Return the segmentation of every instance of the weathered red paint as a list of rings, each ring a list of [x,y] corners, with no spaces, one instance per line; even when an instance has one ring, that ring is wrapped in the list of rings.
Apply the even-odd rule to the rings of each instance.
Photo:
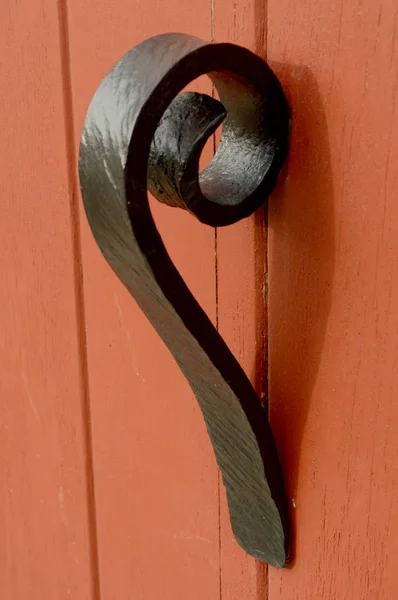
[[[398,445],[395,436],[398,346],[397,297],[398,150],[396,104],[398,47],[395,32],[398,11],[394,0],[365,3],[359,1],[217,0],[208,3],[110,0],[53,3],[41,0],[28,6],[5,1],[0,8],[0,43],[3,64],[0,97],[3,119],[1,162],[2,195],[0,292],[1,424],[0,520],[3,543],[0,547],[0,586],[4,600],[60,598],[86,599],[246,599],[276,600],[389,599],[397,596],[397,487]],[[237,355],[260,393],[267,395],[267,326],[269,330],[269,408],[287,481],[295,532],[293,563],[287,571],[268,570],[241,551],[230,532],[223,491],[199,410],[188,386],[155,333],[99,255],[79,208],[75,156],[85,111],[98,82],[120,55],[144,38],[166,31],[184,31],[202,38],[239,43],[268,58],[283,83],[292,107],[292,146],[283,181],[270,201],[268,268],[264,213],[216,234],[187,215],[154,203],[157,222],[174,261],[207,311]]]

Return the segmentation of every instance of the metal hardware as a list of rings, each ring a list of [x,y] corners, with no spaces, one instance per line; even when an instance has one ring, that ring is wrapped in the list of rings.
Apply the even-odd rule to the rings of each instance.
[[[279,82],[267,64],[248,50],[232,44],[210,44],[185,34],[166,34],[146,40],[125,54],[102,81],[89,107],[81,139],[79,167],[83,201],[92,232],[104,256],[146,315],[170,350],[188,381],[200,405],[226,489],[232,527],[238,543],[252,556],[277,567],[285,566],[289,544],[288,514],[279,462],[267,417],[254,390],[239,364],[188,289],[169,257],[156,228],[148,205],[147,188],[161,202],[188,210],[206,225],[219,226],[231,224],[249,215],[261,205],[273,188],[287,153],[289,114],[287,103]],[[206,141],[222,121],[223,127],[219,147],[211,163],[199,174],[199,156]],[[220,101],[198,93],[178,93],[192,80],[207,72],[218,92]]]

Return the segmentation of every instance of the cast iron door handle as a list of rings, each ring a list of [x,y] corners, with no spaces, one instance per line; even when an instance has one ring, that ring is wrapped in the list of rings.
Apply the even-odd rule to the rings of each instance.
[[[81,139],[79,165],[81,190],[89,224],[103,255],[139,305],[170,350],[193,390],[202,411],[226,489],[232,527],[237,541],[252,556],[277,567],[283,567],[287,560],[289,541],[288,513],[279,461],[267,417],[254,390],[239,364],[188,289],[171,260],[153,221],[148,202],[147,189],[161,202],[186,209],[208,226],[225,226],[248,216],[260,206],[274,187],[287,152],[289,119],[288,105],[278,80],[267,64],[247,49],[227,43],[211,44],[185,34],[165,34],[144,41],[125,54],[106,76],[95,93],[88,110]],[[223,125],[219,147],[212,161],[203,172],[199,173],[199,158],[205,142],[222,121]],[[220,101],[206,95],[180,91],[190,82],[206,72],[217,89]]]

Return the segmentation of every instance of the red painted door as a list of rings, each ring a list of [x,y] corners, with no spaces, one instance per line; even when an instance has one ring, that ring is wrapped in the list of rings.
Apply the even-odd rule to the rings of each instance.
[[[0,471],[0,591],[4,600],[90,599],[257,600],[389,600],[398,596],[397,555],[398,511],[397,368],[398,352],[398,119],[395,112],[398,70],[397,6],[395,1],[327,0],[213,0],[209,3],[148,0],[37,0],[33,3],[4,0],[0,6],[0,104],[3,121],[1,142],[0,363],[1,432]],[[197,402],[169,353],[100,254],[92,238],[81,207],[76,164],[79,138],[87,106],[100,80],[123,53],[143,39],[167,31],[188,32],[204,39],[239,43],[267,58],[282,82],[293,112],[290,155],[268,209],[238,224],[215,231],[196,222],[189,215],[152,202],[156,221],[168,250],[192,290],[242,364],[268,408],[282,462],[293,523],[293,559],[289,568],[277,572],[244,554],[232,537],[222,484]],[[200,79],[196,89],[211,91],[210,84]]]

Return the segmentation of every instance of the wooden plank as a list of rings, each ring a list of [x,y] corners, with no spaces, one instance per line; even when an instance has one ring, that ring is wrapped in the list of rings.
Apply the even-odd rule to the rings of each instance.
[[[266,312],[265,299],[266,271],[266,215],[263,207],[253,216],[228,228],[219,228],[217,232],[217,289],[219,331],[245,370],[260,397],[265,400],[267,385]],[[238,545],[232,534],[224,489],[221,484],[220,527],[221,598],[231,600],[246,598],[265,598],[267,591],[267,567],[246,554]],[[263,57],[265,53],[264,32],[266,25],[265,15],[252,0],[245,0],[238,3],[230,0],[214,0],[213,24],[215,42],[230,42],[242,45]]]
[[[398,74],[397,5],[393,0],[365,3],[359,1],[268,0],[268,55],[282,80],[292,107],[292,134],[290,155],[285,181],[270,205],[269,305],[271,418],[287,477],[295,529],[294,563],[288,572],[270,571],[270,597],[274,600],[320,598],[324,600],[361,598],[367,600],[393,598],[398,595],[398,575],[396,567],[398,510],[397,495],[398,444],[394,425],[397,421],[398,361],[398,233],[398,119],[396,110]]]
[[[196,400],[168,352],[132,299],[111,271],[95,246],[83,215],[82,230],[88,354],[90,381],[102,599],[129,598],[190,598],[190,600],[219,597],[219,556],[218,477],[214,456]],[[78,4],[69,2],[72,80],[76,126],[76,147],[89,101],[101,79],[123,53],[145,38],[167,31],[184,31],[205,39],[210,37],[210,8],[174,1],[165,6],[159,2],[87,0]],[[156,222],[171,255],[193,292],[213,319],[215,314],[214,232],[179,210],[153,204]]]
[[[0,105],[3,117],[0,156],[2,188],[2,216],[0,222],[0,359],[1,365],[0,396],[2,405],[0,421],[1,434],[0,451],[0,579],[1,597],[7,600],[21,599],[70,598],[86,600],[93,597],[95,586],[95,570],[93,566],[93,549],[90,545],[89,474],[90,466],[84,422],[85,402],[81,365],[83,361],[79,333],[79,307],[76,301],[77,278],[73,239],[65,129],[65,118],[61,59],[62,53],[58,11],[55,2],[39,0],[29,6],[14,2],[2,2],[0,8],[0,36],[1,70]]]

